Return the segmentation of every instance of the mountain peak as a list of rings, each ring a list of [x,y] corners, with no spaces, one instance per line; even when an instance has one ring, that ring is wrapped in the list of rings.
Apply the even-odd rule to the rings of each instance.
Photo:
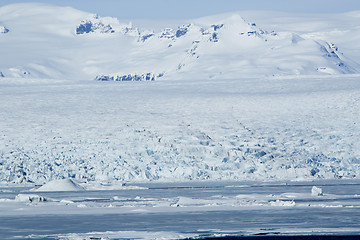
[[[225,14],[192,20],[173,28],[165,28],[161,31],[141,30],[129,23],[121,23],[117,18],[100,16],[65,7],[59,7],[43,4],[16,4],[0,8],[0,33],[10,32],[5,26],[11,26],[11,34],[1,34],[0,43],[7,46],[3,53],[9,58],[0,61],[0,70],[5,77],[25,77],[48,78],[126,80],[156,80],[160,75],[162,79],[183,78],[209,78],[220,77],[237,78],[241,76],[271,76],[301,74],[338,74],[359,72],[360,67],[341,53],[338,47],[333,47],[327,39],[314,39],[309,35],[292,32],[282,32],[276,33],[270,29],[264,30],[255,23],[246,21],[237,13]]]

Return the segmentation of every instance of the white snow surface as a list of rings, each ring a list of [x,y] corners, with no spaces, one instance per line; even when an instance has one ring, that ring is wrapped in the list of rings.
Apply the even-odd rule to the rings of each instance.
[[[48,182],[42,186],[34,190],[39,192],[58,191],[77,191],[84,190],[84,188],[70,179],[57,179]]]
[[[0,35],[0,44],[7,47],[2,49],[2,55],[7,57],[0,60],[0,72],[6,77],[69,79],[92,79],[103,76],[115,79],[124,76],[143,76],[148,73],[165,79],[234,78],[254,76],[305,75],[309,74],[324,75],[351,73],[358,73],[360,69],[356,55],[349,51],[350,58],[342,52],[343,46],[346,51],[351,46],[357,52],[359,39],[358,15],[354,13],[332,16],[324,15],[322,21],[326,21],[335,17],[343,24],[334,25],[334,29],[325,28],[314,32],[310,21],[308,31],[300,28],[301,19],[284,17],[284,28],[274,25],[264,24],[265,28],[256,24],[256,19],[243,20],[242,13],[237,12],[198,19],[186,20],[180,26],[158,30],[147,29],[110,17],[103,17],[66,7],[57,7],[50,5],[29,3],[8,5],[0,8],[0,23],[9,29],[9,33]],[[274,17],[267,22],[277,23],[282,14],[274,15],[270,13],[265,15]],[[287,29],[288,24],[293,24],[295,29]]]
[[[245,13],[246,21],[239,12],[186,21],[178,27],[157,31],[140,29],[128,22],[109,17],[102,17],[70,8],[33,3],[8,5],[0,8],[0,24],[10,31],[0,36],[1,55],[0,64],[0,181],[6,182],[43,184],[55,179],[74,179],[80,182],[118,182],[214,180],[243,180],[360,178],[359,96],[360,88],[358,58],[350,52],[352,46],[356,53],[359,42],[358,14],[354,13],[320,16],[302,27],[301,16],[294,16],[283,24],[272,14],[253,15],[262,21],[265,27],[258,25]],[[313,26],[311,22],[326,21],[335,16],[338,22],[334,27],[342,29],[338,35],[326,24]],[[156,81],[122,82],[95,81],[96,76],[103,80],[147,80],[149,76]],[[56,185],[52,190],[59,190],[62,186]],[[276,17],[285,17],[279,13]]]
[[[313,185],[311,192],[312,195],[315,196],[322,196],[323,194],[323,190],[321,188],[314,186]]]
[[[359,101],[360,85],[359,76],[335,77],[274,78],[221,80],[132,82],[52,82],[5,79],[0,81],[0,111],[3,117],[0,129],[0,180],[8,182],[34,182],[39,184],[56,179],[71,178],[80,181],[96,181],[105,183],[115,181],[181,181],[209,179],[216,180],[277,179],[358,178],[360,173]]]

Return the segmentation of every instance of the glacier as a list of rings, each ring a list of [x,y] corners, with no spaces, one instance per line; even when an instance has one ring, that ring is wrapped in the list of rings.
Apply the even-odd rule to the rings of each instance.
[[[121,181],[145,181],[234,180],[309,179],[359,178],[360,168],[360,142],[358,117],[360,84],[358,80],[359,75],[345,77],[341,75],[336,77],[317,77],[206,80],[192,81],[175,80],[169,81],[162,80],[138,82],[75,82],[47,80],[9,79],[0,80],[1,87],[0,92],[2,120],[0,134],[0,180],[7,182],[30,182],[41,184],[53,179],[72,178],[81,181],[98,181],[102,182]]]

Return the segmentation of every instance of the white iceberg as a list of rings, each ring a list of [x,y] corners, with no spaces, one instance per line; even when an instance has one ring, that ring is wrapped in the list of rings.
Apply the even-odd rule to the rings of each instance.
[[[321,188],[314,186],[313,186],[311,191],[311,195],[314,196],[323,196],[323,190]]]
[[[35,190],[36,191],[44,192],[55,191],[80,191],[85,190],[84,188],[70,179],[59,179],[57,180],[53,180],[47,183]]]

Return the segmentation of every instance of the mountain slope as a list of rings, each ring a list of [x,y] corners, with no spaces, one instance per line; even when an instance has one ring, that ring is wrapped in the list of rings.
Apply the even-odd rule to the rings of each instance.
[[[65,79],[130,80],[153,80],[160,77],[170,79],[219,78],[234,78],[256,76],[298,75],[317,74],[346,74],[359,72],[359,65],[345,57],[335,45],[323,39],[304,38],[291,32],[276,32],[259,28],[256,24],[247,22],[237,14],[230,14],[219,17],[211,17],[189,21],[176,29],[166,28],[159,32],[148,30],[141,31],[130,23],[121,23],[117,18],[103,17],[69,8],[38,4],[16,4],[0,8],[0,25],[4,25],[0,40],[3,55],[9,57],[0,61],[0,71],[4,77],[25,77]]]

